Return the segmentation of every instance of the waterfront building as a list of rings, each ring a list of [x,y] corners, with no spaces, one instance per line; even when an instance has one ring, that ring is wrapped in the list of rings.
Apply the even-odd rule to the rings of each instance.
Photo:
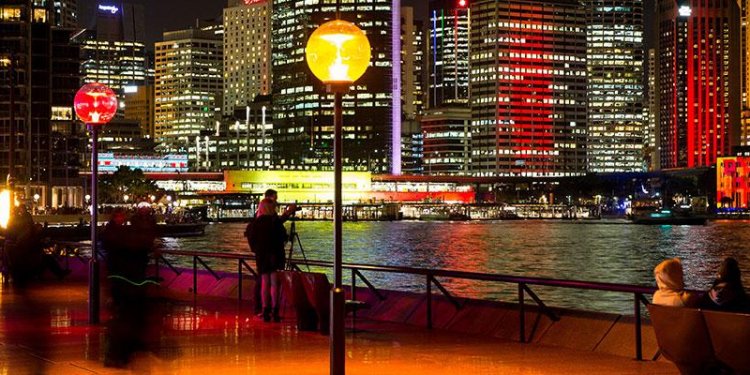
[[[338,10],[341,19],[353,22],[367,34],[372,48],[371,66],[343,98],[343,163],[346,170],[401,173],[401,167],[401,31],[400,0],[362,0],[355,2],[342,2],[338,7],[336,2],[313,0],[302,2],[295,0],[273,0],[272,30],[273,144],[273,165],[280,169],[326,170],[332,168],[333,144],[333,94],[325,94],[325,86],[311,74],[304,58],[306,39],[319,25],[335,18]]]
[[[257,95],[270,95],[271,85],[271,0],[230,0],[223,13],[224,41],[224,95],[223,115],[232,115],[236,108],[242,108],[251,103]]]
[[[133,120],[139,123],[143,137],[151,139],[154,139],[154,85],[148,85],[144,86],[136,86],[125,89],[124,112],[124,118],[127,120]]]
[[[401,7],[402,20],[401,33],[401,59],[403,116],[404,120],[412,120],[417,118],[422,115],[424,108],[424,99],[425,65],[426,61],[424,57],[425,53],[424,32],[424,26],[422,21],[415,19],[413,7]]]
[[[196,161],[194,165],[198,170],[213,171],[219,171],[227,169],[248,169],[261,170],[270,168],[273,137],[272,111],[270,96],[257,96],[254,100],[243,108],[236,108],[232,116],[224,116],[221,121],[217,121],[215,130],[201,132],[201,136],[196,136],[195,145],[190,151],[194,153]]]
[[[469,175],[471,162],[471,110],[464,105],[457,104],[453,105],[445,105],[427,110],[421,121],[421,125],[423,136],[423,173],[429,175]]]
[[[472,173],[477,176],[559,177],[581,175],[586,172],[586,88],[586,7],[579,2],[571,0],[557,0],[541,1],[515,0],[500,2],[492,0],[474,0],[471,4],[471,56],[472,162]]]
[[[716,203],[717,207],[732,208],[741,208],[745,209],[750,208],[750,179],[746,177],[750,174],[750,155],[740,155],[736,156],[723,157],[717,158],[716,175]]]
[[[643,76],[643,0],[586,0],[585,4],[588,11],[586,28],[587,62],[587,143],[586,147],[588,171],[599,173],[624,172],[643,172],[644,121],[643,114],[644,99]]]
[[[163,41],[155,43],[155,76],[154,103],[155,139],[160,145],[160,151],[164,153],[188,153],[191,157],[191,162],[196,160],[194,150],[198,148],[198,139],[204,131],[209,132],[215,129],[215,122],[219,120],[222,106],[223,84],[222,66],[223,62],[222,42],[223,36],[215,23],[203,23],[199,21],[194,28],[163,33]]]
[[[119,103],[124,103],[126,89],[131,91],[137,86],[146,85],[148,80],[148,65],[146,57],[146,47],[143,41],[145,37],[143,6],[135,4],[122,4],[118,5],[98,5],[96,9],[96,23],[93,29],[86,29],[75,35],[75,39],[80,42],[81,54],[81,64],[80,68],[82,84],[97,82],[107,85],[117,94]],[[123,111],[119,111],[120,117]]]
[[[81,164],[79,157],[84,150],[86,136],[81,124],[75,121],[72,105],[74,96],[79,86],[79,47],[69,41],[75,29],[56,27],[54,21],[55,8],[52,1],[41,1],[7,0],[0,4],[0,96],[0,171],[4,176],[12,169],[18,187],[23,194],[19,199],[30,199],[38,194],[39,198],[33,201],[41,207],[51,205],[53,191],[63,193],[66,198],[61,204],[73,205],[77,201],[82,201],[82,189],[77,186],[78,170]],[[10,143],[15,144],[12,167],[10,161]]]
[[[408,119],[403,121],[402,126],[401,148],[402,152],[402,173],[406,175],[414,175],[423,173],[423,133],[421,129],[420,121],[415,119],[411,120]]]
[[[740,145],[745,146],[750,145],[750,54],[750,46],[748,45],[750,29],[748,27],[748,22],[750,15],[750,11],[748,8],[747,0],[739,0],[740,8],[740,36],[741,74],[741,108],[740,141]]]
[[[660,160],[661,168],[694,168],[714,165],[718,157],[730,155],[731,146],[738,145],[741,103],[740,82],[740,30],[739,7],[735,1],[721,0],[703,1],[659,1],[658,39],[659,43],[659,92]]]
[[[469,57],[471,37],[471,11],[469,0],[429,0],[429,26],[430,30],[429,41],[429,108],[442,106],[443,104],[468,103],[470,94],[469,87]]]

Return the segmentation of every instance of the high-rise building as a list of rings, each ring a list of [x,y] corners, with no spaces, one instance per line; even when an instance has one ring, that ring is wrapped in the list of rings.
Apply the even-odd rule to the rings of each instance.
[[[413,7],[401,7],[402,20],[401,33],[401,47],[402,94],[404,120],[409,120],[414,119],[421,115],[424,109],[424,103],[425,61],[424,56],[425,52],[424,35],[424,26],[422,21],[415,19]]]
[[[67,28],[78,28],[78,17],[77,0],[57,0],[53,2],[53,23],[55,26]]]
[[[319,25],[336,18],[337,2],[314,0],[302,2],[295,0],[273,0],[272,50],[273,62],[273,166],[283,169],[323,170],[332,168],[333,144],[333,94],[325,94],[325,87],[311,73],[307,66],[304,54],[307,38]],[[340,19],[353,22],[365,32],[370,41],[372,57],[370,67],[343,98],[343,163],[346,170],[363,170],[401,174],[401,61],[400,0],[361,0],[356,2],[342,2],[338,8]]]
[[[429,7],[429,54],[428,58],[429,74],[429,107],[437,107],[444,104],[457,103],[468,103],[470,94],[469,89],[469,58],[472,20],[469,0],[430,0]]]
[[[155,44],[155,76],[154,103],[155,139],[160,145],[160,151],[167,153],[188,152],[198,146],[202,131],[214,131],[216,121],[220,120],[220,112],[222,107],[223,75],[222,71],[223,59],[222,37],[221,32],[214,24],[204,25],[198,24],[194,28],[163,33],[163,40]]]
[[[717,157],[730,155],[732,145],[738,144],[741,103],[740,82],[740,25],[739,8],[735,0],[680,1],[671,0],[659,2],[658,38],[659,42],[659,90],[660,160],[661,168],[684,168],[714,166]]]
[[[541,177],[573,176],[585,174],[586,168],[586,7],[576,0],[513,0],[501,2],[493,0],[474,0],[471,6],[471,46],[472,172],[479,176],[518,176]]]
[[[81,47],[81,65],[80,69],[83,83],[99,82],[108,86],[117,94],[119,102],[124,102],[126,89],[132,91],[137,86],[142,86],[148,84],[148,63],[146,57],[146,47],[144,43],[143,6],[130,4],[120,6],[110,5],[98,5],[96,12],[96,23],[94,29],[84,30],[74,38],[80,41]]]
[[[588,11],[586,31],[587,45],[588,114],[587,139],[587,160],[589,172],[636,172],[643,171],[644,120],[643,115],[643,59],[643,0],[586,0],[585,4]]]
[[[659,69],[656,56],[656,49],[648,48],[647,72],[646,79],[647,83],[646,100],[647,105],[644,109],[645,126],[644,129],[644,143],[643,147],[644,153],[644,160],[648,170],[655,170],[659,169],[659,162],[658,139],[657,125],[659,120],[658,90],[657,85],[658,80],[657,75]]]
[[[421,121],[421,125],[423,136],[423,173],[431,175],[469,175],[471,160],[471,109],[461,104],[445,105],[427,110]]]
[[[48,206],[52,203],[71,206],[83,199],[82,189],[78,185],[78,169],[81,164],[78,156],[83,151],[85,135],[80,124],[75,121],[73,110],[73,98],[79,86],[78,59],[79,48],[69,41],[74,30],[54,26],[54,4],[50,1],[7,0],[0,5],[0,99],[0,173],[4,175],[12,170],[17,186],[23,190],[27,199],[38,196],[34,201],[38,206]],[[59,193],[66,197],[65,201],[52,200],[53,195]]]
[[[401,147],[402,153],[402,174],[423,174],[422,164],[423,160],[423,135],[420,122],[415,119],[412,120],[408,119],[402,123],[402,143]]]
[[[128,120],[133,120],[138,122],[140,126],[142,135],[147,138],[154,139],[155,130],[154,129],[154,96],[154,85],[132,87],[125,91],[124,112],[124,118]]]
[[[740,0],[740,29],[741,27],[740,35],[741,73],[741,91],[742,99],[741,106],[740,145],[746,146],[750,146],[750,45],[747,43],[750,42],[750,28],[748,28],[748,21],[750,21],[750,10],[748,6],[748,0]]]
[[[254,101],[256,95],[270,95],[271,85],[271,0],[229,0],[228,7],[224,9],[223,23],[224,27],[224,74],[225,90],[223,115],[231,115],[236,108],[243,108]]]

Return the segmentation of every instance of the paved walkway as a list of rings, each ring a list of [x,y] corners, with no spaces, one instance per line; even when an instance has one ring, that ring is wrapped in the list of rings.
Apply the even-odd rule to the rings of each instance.
[[[257,320],[234,303],[203,299],[196,304],[183,301],[172,304],[163,326],[169,333],[163,337],[160,355],[140,354],[125,371],[103,367],[105,329],[101,326],[88,326],[86,312],[86,287],[82,284],[55,285],[40,286],[21,296],[5,284],[0,291],[0,374],[196,374],[207,375],[240,374],[325,374],[328,370],[328,338],[315,333],[298,332],[292,322],[266,323]],[[626,358],[558,348],[524,344],[376,322],[358,322],[358,327],[366,331],[347,336],[347,374],[677,374],[676,368],[668,362],[640,362]]]

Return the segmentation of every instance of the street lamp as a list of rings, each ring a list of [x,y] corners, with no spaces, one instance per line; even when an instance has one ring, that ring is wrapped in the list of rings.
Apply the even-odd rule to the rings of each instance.
[[[92,141],[91,168],[91,219],[90,223],[91,237],[91,258],[89,264],[89,323],[94,324],[99,323],[99,302],[100,298],[99,287],[99,269],[97,243],[98,203],[97,202],[98,158],[98,134],[99,126],[106,124],[114,117],[118,107],[116,95],[109,87],[99,83],[89,83],[80,88],[74,97],[74,107],[77,117],[86,124],[91,133]]]
[[[337,19],[323,24],[314,31],[307,42],[306,51],[306,60],[313,74],[326,85],[327,92],[334,94],[334,283],[331,291],[330,328],[330,374],[337,375],[345,373],[345,352],[344,317],[345,299],[342,280],[342,128],[343,124],[342,109],[342,97],[353,83],[362,76],[369,66],[371,54],[369,41],[363,31],[353,23]]]

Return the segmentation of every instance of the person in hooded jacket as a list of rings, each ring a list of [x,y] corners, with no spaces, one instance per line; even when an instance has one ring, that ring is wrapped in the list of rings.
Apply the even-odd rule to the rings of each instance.
[[[280,321],[279,311],[280,283],[278,271],[283,270],[286,263],[284,245],[287,240],[287,234],[282,221],[276,210],[276,202],[266,197],[259,203],[255,218],[253,223],[249,240],[251,248],[255,254],[257,271],[261,277],[261,298],[263,310],[263,320],[267,322],[273,317],[273,321]]]
[[[720,267],[717,278],[713,283],[711,289],[705,293],[700,302],[699,307],[705,309],[734,312],[750,312],[750,300],[744,289],[741,278],[741,272],[737,260],[731,257],[724,259]]]
[[[698,303],[698,296],[694,293],[684,290],[683,268],[679,258],[674,258],[663,261],[655,267],[654,274],[659,290],[654,293],[653,298],[653,304],[666,306],[687,307],[695,307]]]

